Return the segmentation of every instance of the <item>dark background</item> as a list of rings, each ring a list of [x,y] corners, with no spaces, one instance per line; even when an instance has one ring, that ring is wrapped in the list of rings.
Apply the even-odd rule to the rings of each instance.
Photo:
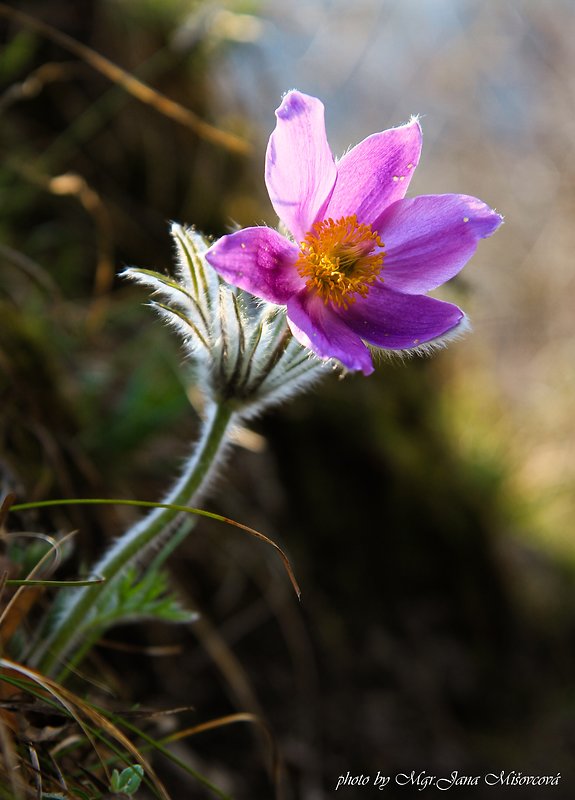
[[[12,4],[96,50],[204,119],[246,140],[250,153],[231,152],[133,98],[61,45],[13,20],[1,19],[0,153],[0,460],[3,487],[28,500],[80,496],[160,498],[197,434],[196,389],[178,343],[143,305],[146,294],[114,277],[125,264],[166,270],[171,262],[168,220],[193,224],[209,235],[221,235],[233,224],[276,224],[262,181],[265,146],[283,90],[295,87],[323,98],[331,146],[338,154],[370,133],[422,114],[424,154],[410,193],[459,192],[477,195],[506,216],[506,224],[441,296],[464,305],[475,327],[472,334],[432,360],[382,363],[373,377],[328,378],[314,392],[251,423],[213,491],[208,507],[261,530],[285,546],[303,590],[299,604],[273,552],[233,531],[202,521],[172,561],[173,582],[186,604],[203,615],[193,627],[141,626],[115,630],[90,665],[114,687],[116,707],[195,708],[148,724],[164,732],[239,711],[252,711],[266,721],[283,759],[285,799],[320,800],[334,796],[339,775],[417,773],[474,775],[513,770],[533,775],[563,775],[558,788],[453,787],[455,797],[572,797],[574,792],[575,698],[573,354],[573,309],[575,80],[574,15],[570,2],[441,2],[193,2],[189,0],[46,0]],[[272,797],[267,742],[251,726],[235,724],[184,740],[175,752],[239,800]],[[87,561],[132,518],[124,511],[70,509],[18,521],[44,531],[79,529],[77,565]],[[154,762],[175,800],[209,794],[159,756]],[[386,796],[419,797],[417,788],[388,786]],[[376,794],[367,788],[338,790],[344,798]]]

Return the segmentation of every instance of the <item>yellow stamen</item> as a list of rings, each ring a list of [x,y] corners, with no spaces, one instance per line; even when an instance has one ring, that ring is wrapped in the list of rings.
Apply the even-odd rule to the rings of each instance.
[[[358,297],[366,297],[372,284],[378,280],[383,281],[381,274],[384,259],[383,244],[378,233],[373,231],[368,224],[358,223],[356,215],[351,215],[335,221],[331,218],[314,224],[301,243],[299,256],[296,265],[300,275],[306,279],[306,287],[320,296],[326,305],[331,303],[346,310]]]

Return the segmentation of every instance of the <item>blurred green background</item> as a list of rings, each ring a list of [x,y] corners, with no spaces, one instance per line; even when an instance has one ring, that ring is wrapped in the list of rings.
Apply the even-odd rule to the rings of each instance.
[[[1,18],[0,89],[0,486],[28,500],[78,496],[120,496],[159,500],[197,431],[197,389],[178,343],[144,306],[145,294],[114,277],[123,265],[170,269],[169,219],[219,236],[233,225],[277,224],[262,182],[265,146],[282,93],[293,86],[324,100],[329,140],[337,155],[369,134],[421,114],[425,148],[410,194],[457,192],[476,195],[505,215],[506,224],[440,296],[465,306],[475,331],[432,360],[382,363],[375,376],[327,380],[311,394],[263,417],[245,432],[210,500],[210,507],[257,528],[286,546],[304,593],[299,605],[272,553],[237,534],[202,522],[173,561],[174,584],[203,620],[191,629],[125,629],[111,637],[134,647],[179,646],[177,658],[98,650],[119,698],[157,707],[195,706],[190,724],[238,710],[256,711],[268,722],[285,761],[284,797],[311,800],[332,797],[339,774],[423,770],[439,776],[520,770],[526,774],[563,776],[553,796],[571,798],[575,789],[575,537],[573,253],[575,249],[575,10],[570,0],[356,0],[296,0],[292,3],[173,0],[33,0],[10,4],[85,44],[216,127],[242,137],[250,152],[233,152],[139,101],[50,37],[5,16]],[[238,726],[182,742],[179,753],[240,800],[272,796],[260,741]],[[130,519],[128,512],[91,510],[30,517],[21,523],[44,530],[79,528],[77,562],[85,562]],[[456,788],[457,797],[543,797],[550,789]],[[157,766],[175,797],[205,796],[169,766]]]

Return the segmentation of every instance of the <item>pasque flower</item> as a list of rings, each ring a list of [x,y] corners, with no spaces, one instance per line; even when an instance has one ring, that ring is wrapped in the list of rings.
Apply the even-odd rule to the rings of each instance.
[[[272,204],[290,237],[266,227],[246,228],[221,238],[206,251],[205,258],[228,282],[270,302],[286,307],[288,324],[295,338],[323,359],[338,359],[348,370],[374,371],[368,344],[391,351],[424,350],[443,343],[466,327],[466,316],[457,306],[428,296],[428,292],[455,276],[475,252],[478,240],[492,234],[502,222],[502,217],[477,198],[456,194],[404,197],[421,152],[421,130],[418,121],[370,135],[336,162],[328,144],[325,129],[323,104],[316,98],[291,90],[276,111],[277,123],[267,146],[265,179]]]

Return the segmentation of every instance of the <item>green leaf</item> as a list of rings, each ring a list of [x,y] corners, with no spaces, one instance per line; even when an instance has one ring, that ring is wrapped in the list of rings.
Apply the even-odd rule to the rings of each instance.
[[[3,45],[2,59],[0,61],[0,81],[7,82],[17,79],[20,74],[29,66],[36,50],[37,42],[37,36],[27,31],[22,31],[14,35],[10,41]]]
[[[136,764],[123,769],[121,773],[116,769],[113,770],[110,783],[110,789],[113,793],[124,794],[130,796],[134,795],[139,788],[144,774],[144,771],[141,765]]]
[[[136,567],[130,565],[117,580],[111,583],[108,590],[103,593],[88,621],[88,628],[98,628],[104,630],[116,624],[152,619],[175,623],[187,623],[197,619],[197,614],[183,608],[178,599],[169,592],[169,574],[163,570],[148,568],[140,575]]]

